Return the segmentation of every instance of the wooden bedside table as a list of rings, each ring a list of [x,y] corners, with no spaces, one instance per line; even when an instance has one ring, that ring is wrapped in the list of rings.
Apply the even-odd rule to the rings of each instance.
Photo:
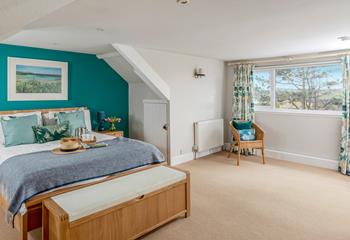
[[[122,131],[113,131],[108,130],[104,131],[98,131],[98,133],[104,134],[116,137],[122,137],[124,136],[124,132]]]

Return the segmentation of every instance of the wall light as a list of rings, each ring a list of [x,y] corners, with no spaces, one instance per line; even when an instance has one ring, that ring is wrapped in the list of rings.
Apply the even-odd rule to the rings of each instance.
[[[339,39],[341,41],[349,41],[350,40],[350,36],[343,36],[336,38]]]
[[[176,2],[181,5],[185,5],[189,3],[189,0],[177,0]]]
[[[202,68],[195,68],[194,73],[194,77],[197,78],[205,77],[206,75],[203,70]]]

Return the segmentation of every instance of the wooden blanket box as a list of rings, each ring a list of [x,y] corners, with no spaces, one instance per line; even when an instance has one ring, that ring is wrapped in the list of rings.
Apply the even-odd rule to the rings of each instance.
[[[116,240],[135,239],[176,218],[183,216],[187,217],[190,216],[190,177],[189,172],[164,166],[160,166],[122,177],[106,182],[53,197],[48,199],[43,202],[43,240]]]
[[[165,163],[158,164],[148,165],[129,170],[119,173],[114,174],[100,180],[68,187],[58,189],[50,192],[37,195],[27,201],[26,201],[25,205],[27,209],[26,213],[22,215],[20,214],[16,214],[14,224],[16,229],[19,231],[21,240],[28,240],[28,232],[38,228],[42,227],[42,205],[43,201],[52,197],[59,195],[63,193],[70,192],[82,188],[90,186],[104,182],[109,181],[113,179],[131,174],[158,166],[165,165]],[[1,195],[0,198],[0,205],[2,209],[6,211],[7,207],[7,203]]]

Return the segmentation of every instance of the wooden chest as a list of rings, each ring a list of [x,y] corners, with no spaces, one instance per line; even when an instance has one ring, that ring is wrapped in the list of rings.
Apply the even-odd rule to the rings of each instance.
[[[135,239],[156,228],[180,216],[188,217],[190,214],[190,178],[189,173],[167,167],[161,166],[126,176],[104,183],[85,188],[56,197],[45,200],[43,206],[43,239],[48,240],[114,240]]]

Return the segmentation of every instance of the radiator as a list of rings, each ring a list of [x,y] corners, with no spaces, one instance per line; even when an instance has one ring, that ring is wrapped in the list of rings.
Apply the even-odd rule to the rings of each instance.
[[[194,125],[194,144],[193,151],[196,152],[200,152],[204,151],[223,146],[224,144],[224,120],[222,119],[216,119],[214,120],[210,120],[195,122]]]

